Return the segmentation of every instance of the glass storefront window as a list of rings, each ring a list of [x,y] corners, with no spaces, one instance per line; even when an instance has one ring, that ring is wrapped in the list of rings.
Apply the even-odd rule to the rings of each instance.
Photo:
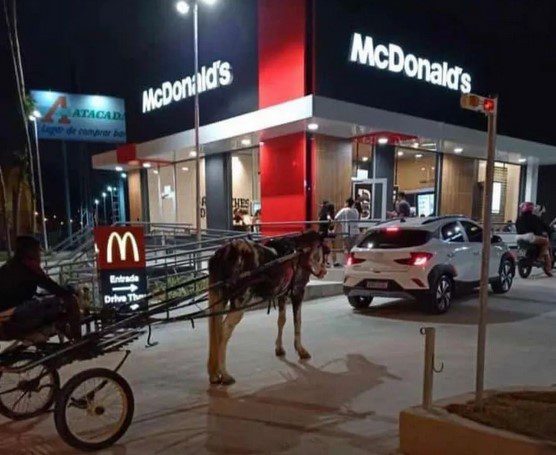
[[[461,214],[480,221],[482,217],[482,212],[485,176],[486,172],[486,161],[449,154],[444,154],[443,159],[441,206],[441,214]],[[506,163],[496,162],[495,166],[493,190],[492,215],[493,223],[498,224],[516,220],[519,202],[521,166]]]
[[[246,211],[252,216],[260,207],[260,190],[259,167],[259,153],[258,149],[252,149],[232,154],[232,210],[238,209]]]
[[[195,225],[196,215],[195,190],[196,163],[193,159],[185,161],[150,169],[148,171],[149,209],[151,223],[182,223]],[[204,159],[201,159],[201,197],[204,202],[205,186]],[[201,227],[206,229],[206,210],[201,205]]]
[[[435,213],[436,164],[436,153],[427,152],[420,150],[408,148],[397,148],[395,160],[395,193],[404,192],[411,207],[412,213],[416,216],[429,216]]]
[[[498,162],[496,161],[494,171],[492,211],[493,223],[516,222],[519,203],[520,184],[521,166]],[[482,211],[482,199],[483,195],[486,170],[486,161],[480,160],[478,168],[478,177],[477,179],[479,192],[478,197],[478,208],[479,212],[478,219]]]

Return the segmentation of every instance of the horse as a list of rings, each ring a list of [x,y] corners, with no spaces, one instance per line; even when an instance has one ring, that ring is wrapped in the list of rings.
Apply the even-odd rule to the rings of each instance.
[[[301,306],[306,286],[312,274],[321,279],[326,273],[325,256],[327,248],[320,234],[314,231],[308,231],[299,235],[270,240],[263,244],[244,239],[234,240],[219,248],[209,260],[209,290],[208,294],[209,328],[209,355],[207,367],[210,383],[228,385],[234,383],[235,379],[227,372],[226,357],[227,345],[235,327],[241,321],[246,306],[253,301],[277,301],[279,310],[278,321],[278,333],[275,346],[275,355],[285,356],[282,340],[283,329],[286,319],[285,307],[287,298],[291,299],[294,322],[294,347],[301,359],[309,359],[310,355],[301,342]]]

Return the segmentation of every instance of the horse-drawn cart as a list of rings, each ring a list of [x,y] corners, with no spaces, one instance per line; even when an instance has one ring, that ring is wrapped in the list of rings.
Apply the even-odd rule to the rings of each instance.
[[[134,399],[131,387],[118,372],[131,353],[126,347],[147,332],[147,346],[151,346],[151,326],[158,323],[188,321],[194,326],[194,320],[210,317],[213,325],[216,318],[245,310],[269,300],[270,296],[256,293],[257,286],[271,289],[270,281],[274,282],[277,270],[281,275],[285,264],[301,264],[300,258],[311,254],[311,248],[304,247],[282,255],[275,255],[273,259],[249,268],[233,266],[233,276],[215,280],[212,273],[200,273],[192,279],[145,297],[144,302],[152,302],[147,309],[142,309],[140,301],[118,311],[103,311],[83,321],[85,335],[77,342],[52,342],[53,333],[47,333],[40,343],[34,338],[14,341],[0,353],[0,414],[13,420],[27,419],[48,412],[54,405],[54,420],[59,435],[69,445],[80,450],[93,451],[109,447],[124,435],[132,421],[134,410]],[[122,358],[114,370],[103,368],[87,369],[73,376],[62,386],[60,380],[59,369],[76,361],[86,361],[116,351],[122,352]],[[297,286],[293,274],[289,274],[291,285],[278,278],[282,294],[270,297],[282,299]],[[187,294],[156,301],[162,295],[167,296],[180,289],[193,289]],[[312,237],[310,242],[320,249],[323,245]],[[223,298],[215,300],[208,297],[215,292]],[[306,277],[304,287],[310,273],[309,269],[302,269]],[[296,342],[301,348],[296,325]],[[324,264],[321,254],[318,262]],[[220,349],[226,349],[227,340]],[[209,277],[209,285],[204,285]]]

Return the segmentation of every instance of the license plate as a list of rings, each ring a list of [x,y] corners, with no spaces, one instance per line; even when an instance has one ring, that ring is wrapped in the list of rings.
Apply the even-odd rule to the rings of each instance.
[[[367,281],[366,286],[369,289],[375,289],[386,290],[388,287],[388,282],[386,281]]]

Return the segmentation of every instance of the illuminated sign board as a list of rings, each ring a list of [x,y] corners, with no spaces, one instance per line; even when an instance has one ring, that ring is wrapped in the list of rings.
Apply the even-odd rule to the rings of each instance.
[[[37,122],[38,135],[40,139],[47,139],[90,142],[126,143],[126,127],[125,104],[124,99],[97,95],[86,95],[72,94],[50,91],[31,90],[31,96],[37,109],[41,115]]]
[[[169,105],[195,96],[197,79],[199,87],[199,94],[219,88],[219,87],[231,85],[233,81],[232,67],[230,63],[218,60],[209,66],[202,66],[196,78],[192,75],[173,82],[165,81],[157,88],[149,88],[143,91],[142,100],[142,110],[144,114],[154,111]]]
[[[349,57],[350,62],[372,67],[380,70],[403,74],[407,77],[468,94],[471,90],[471,75],[458,66],[451,66],[446,62],[433,62],[426,58],[420,57],[405,51],[398,44],[380,44],[375,42],[372,37],[363,35],[359,33],[353,33]]]
[[[143,229],[139,227],[123,227],[101,226],[95,228],[95,249],[97,253],[97,267],[99,272],[101,295],[103,304],[117,309],[122,306],[132,304],[144,298],[147,294],[147,282],[145,268],[146,264]]]

